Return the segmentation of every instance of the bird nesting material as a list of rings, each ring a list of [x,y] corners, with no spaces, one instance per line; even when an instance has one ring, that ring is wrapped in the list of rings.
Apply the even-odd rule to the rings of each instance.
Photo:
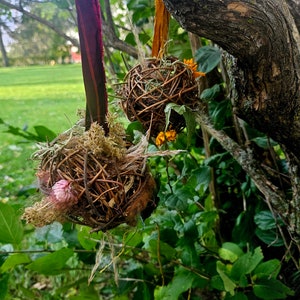
[[[40,160],[37,175],[40,190],[43,196],[42,200],[31,207],[26,208],[22,218],[36,226],[43,226],[56,221],[62,222],[67,221],[92,227],[94,231],[104,231],[115,227],[122,223],[126,223],[130,225],[135,225],[137,217],[148,205],[153,205],[155,182],[146,167],[146,158],[144,154],[148,144],[145,138],[137,145],[127,146],[125,140],[125,133],[123,127],[118,124],[110,123],[109,135],[105,136],[103,128],[94,122],[88,131],[84,131],[84,127],[77,125],[61,135],[53,142],[44,146],[34,154],[34,158]]]
[[[147,59],[130,70],[126,76],[120,94],[122,101],[122,107],[130,121],[140,121],[146,130],[151,129],[151,135],[156,136],[160,131],[165,131],[166,127],[165,108],[168,103],[175,103],[179,105],[185,105],[193,109],[196,107],[199,99],[198,94],[198,87],[195,74],[200,73],[195,70],[197,66],[194,62],[193,65],[181,62],[172,56],[167,58],[159,59],[153,58]],[[172,110],[169,122],[169,127],[179,132],[185,125],[184,117]]]

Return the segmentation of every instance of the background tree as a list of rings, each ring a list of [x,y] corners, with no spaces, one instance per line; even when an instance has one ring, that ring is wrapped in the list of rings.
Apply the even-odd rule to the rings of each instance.
[[[25,25],[24,20],[32,20],[26,22],[29,24],[36,24],[34,30],[31,28],[33,36],[35,32],[39,32],[39,36],[44,36],[42,44],[48,37],[48,43],[53,39],[57,41],[59,37],[66,42],[70,43],[74,46],[79,47],[78,39],[69,33],[76,31],[77,25],[74,1],[65,0],[63,1],[50,1],[46,0],[38,1],[11,1],[1,0],[0,5],[2,5],[5,17],[11,15],[11,11],[15,11],[18,12],[21,19],[18,18],[10,19],[8,27],[13,24],[13,28],[18,28],[20,23],[23,29]],[[133,57],[137,57],[137,50],[129,43],[123,41],[120,37],[120,31],[130,31],[130,28],[126,28],[123,26],[124,22],[119,27],[115,26],[112,16],[111,9],[111,5],[109,1],[104,1],[103,18],[104,21],[103,28],[105,35],[105,43],[106,47],[111,47],[123,51]],[[16,44],[20,43],[20,39],[22,39],[22,44],[29,43],[28,39],[23,37],[18,34],[13,34],[14,30],[9,30],[8,32],[13,39],[18,40]],[[122,3],[117,2],[112,4],[116,10],[123,9]],[[55,33],[49,34],[52,30]]]

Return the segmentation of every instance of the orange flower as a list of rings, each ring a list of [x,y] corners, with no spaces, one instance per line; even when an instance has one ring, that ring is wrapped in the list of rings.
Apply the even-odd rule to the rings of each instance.
[[[205,76],[206,74],[203,72],[198,72],[197,69],[198,66],[196,62],[194,62],[193,58],[189,59],[184,59],[184,64],[188,66],[187,67],[192,71],[193,75],[193,77],[196,78],[201,76]]]
[[[155,143],[158,147],[164,144],[165,142],[170,141],[175,141],[177,134],[175,130],[171,130],[164,132],[160,132],[157,136],[155,142]]]
[[[175,141],[177,136],[177,134],[175,130],[168,130],[170,131],[166,131],[165,134],[167,141]]]
[[[155,142],[156,146],[160,146],[164,144],[165,142],[165,134],[164,132],[160,132],[157,136]]]

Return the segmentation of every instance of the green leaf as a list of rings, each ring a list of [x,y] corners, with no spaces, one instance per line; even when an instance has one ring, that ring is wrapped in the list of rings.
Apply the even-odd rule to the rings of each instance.
[[[207,101],[209,101],[213,100],[218,96],[220,92],[220,88],[219,84],[216,84],[210,88],[208,88],[202,91],[201,96],[200,94],[200,99]]]
[[[190,186],[183,186],[183,187],[175,189],[174,187],[173,191],[173,195],[172,193],[166,200],[166,205],[171,208],[175,208],[180,211],[185,211],[188,205],[188,199],[193,199],[194,195],[193,191],[188,187]]]
[[[252,138],[251,141],[255,142],[258,146],[265,149],[269,149],[270,146],[274,147],[275,145],[276,147],[277,143],[268,137],[264,136]]]
[[[8,271],[12,269],[16,266],[22,264],[26,264],[31,262],[31,260],[27,254],[21,253],[15,253],[17,254],[13,254],[8,257],[3,264],[0,269],[1,273],[7,272]]]
[[[53,223],[36,229],[35,234],[37,240],[40,241],[46,241],[49,243],[57,243],[62,241],[63,239],[63,235],[62,226],[59,222],[55,222]]]
[[[15,212],[13,208],[9,205],[4,203],[0,203],[0,229],[1,227],[0,234],[0,242],[5,243],[18,244],[22,241],[23,235],[23,226]]]
[[[90,233],[90,228],[86,226],[80,226],[80,228],[78,231],[78,240],[82,247],[87,250],[91,250],[95,249],[96,245],[97,245],[97,241],[94,240],[100,240],[102,236],[102,234],[101,232],[97,233]]]
[[[136,134],[135,132],[137,131],[143,133],[144,131],[143,125],[139,122],[138,121],[134,121],[129,124],[126,129],[126,135],[129,141],[133,142],[135,139]]]
[[[211,101],[209,104],[209,109],[211,118],[216,128],[217,129],[221,129],[223,128],[227,118],[231,116],[231,104],[229,100],[227,99],[225,99],[219,102],[215,101]]]
[[[223,260],[227,260],[231,262],[231,263],[235,262],[238,258],[244,254],[240,247],[236,244],[229,242],[225,242],[219,250],[219,255]]]
[[[187,145],[189,146],[191,143],[193,137],[196,131],[196,121],[193,113],[190,109],[186,109],[186,113],[185,111],[183,114],[185,121],[187,132]]]
[[[210,283],[211,287],[218,290],[223,291],[224,291],[224,284],[222,279],[220,275],[216,275],[212,277]]]
[[[149,245],[151,250],[152,256],[155,258],[157,258],[158,252],[161,257],[165,257],[168,261],[172,259],[176,253],[176,250],[172,247],[166,243],[161,241],[159,243],[159,250],[158,247],[158,241],[155,239],[153,239],[149,241]]]
[[[179,241],[178,246],[181,248],[177,249],[180,251],[180,258],[182,262],[182,264],[189,266],[190,266],[196,269],[201,267],[199,262],[200,262],[195,246],[195,239],[197,239],[197,236],[191,237],[185,234],[185,238],[181,238]]]
[[[129,232],[124,241],[124,245],[126,245],[128,247],[136,247],[143,242],[143,237],[142,232],[136,231],[131,231],[133,232]]]
[[[289,295],[291,296],[295,293],[285,285],[278,280],[271,278],[269,279],[261,279],[257,282],[254,284],[253,289],[254,294],[258,297],[265,300],[270,299],[274,300],[277,299],[285,299]]]
[[[134,34],[131,32],[127,34],[124,41],[129,44],[133,46],[136,46],[136,42]]]
[[[279,236],[277,231],[275,229],[271,230],[262,230],[258,228],[255,231],[255,233],[259,239],[263,241],[266,244],[270,246],[277,247],[283,246],[284,244],[283,238]]]
[[[99,300],[99,297],[98,292],[93,285],[89,285],[86,283],[82,283],[84,284],[81,284],[78,290],[79,292],[76,296],[72,296],[68,298],[71,300]]]
[[[262,260],[263,259],[263,255],[262,251],[260,247],[259,247],[255,249],[253,254],[249,252],[241,256],[233,265],[231,271],[231,276],[234,280],[239,281],[242,276],[249,274],[253,271]]]
[[[228,268],[227,270],[225,263],[224,265],[221,261],[217,261],[217,271],[221,278],[223,282],[225,291],[229,292],[232,295],[234,295],[234,291],[236,287],[236,284],[229,278],[228,273]]]
[[[34,129],[37,135],[38,142],[39,141],[48,142],[52,140],[57,136],[53,131],[46,127],[41,125],[36,125],[38,126],[34,126]]]
[[[7,274],[0,274],[0,299],[5,299],[6,296],[8,291],[9,278],[9,274],[5,273]]]
[[[221,57],[222,53],[218,48],[210,46],[204,46],[197,50],[195,56],[198,66],[198,70],[202,72],[208,73],[214,69],[219,63],[221,61]]]
[[[63,248],[53,253],[46,255],[37,259],[27,266],[28,269],[35,271],[41,274],[50,275],[55,275],[60,273],[64,270],[62,270],[65,266],[68,259],[73,255],[73,251],[71,249],[67,248]]]
[[[183,105],[180,106],[180,105],[174,103],[171,103],[167,104],[164,110],[166,117],[166,122],[165,131],[167,131],[169,126],[171,113],[172,111],[173,110],[179,114],[179,115],[183,115],[186,111],[186,107]]]
[[[148,285],[144,282],[139,282],[137,288],[136,292],[134,294],[134,298],[133,296],[132,300],[139,300],[141,299],[141,295],[143,295],[143,300],[149,300],[153,299],[152,292],[150,290]],[[129,298],[125,299],[127,300]]]
[[[236,293],[236,294],[232,296],[228,296],[228,297],[226,296],[225,300],[248,300],[248,298],[244,293],[240,292]]]
[[[187,270],[182,268],[178,268],[176,271],[172,281],[166,286],[157,288],[155,291],[155,300],[171,300],[178,299],[179,296],[190,288],[192,287],[195,276],[193,273]]]
[[[262,263],[258,265],[256,269],[254,270],[253,275],[256,275],[257,278],[271,278],[275,279],[279,273],[281,268],[281,264],[279,260],[275,259],[273,259]]]
[[[264,230],[268,230],[276,228],[278,222],[276,220],[273,215],[271,211],[270,211],[264,210],[266,211],[261,211],[254,216],[254,220],[257,225],[259,229]]]
[[[196,181],[196,185],[195,190],[198,191],[200,190],[205,192],[208,189],[211,178],[211,168],[208,166],[204,166],[204,165],[194,169],[192,172],[191,180],[192,179],[194,178]]]

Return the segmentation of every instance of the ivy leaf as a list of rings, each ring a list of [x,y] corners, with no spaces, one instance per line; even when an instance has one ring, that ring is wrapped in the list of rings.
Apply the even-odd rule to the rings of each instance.
[[[189,199],[193,199],[194,195],[189,186],[184,186],[173,190],[173,194],[170,195],[166,200],[166,205],[170,208],[174,209],[175,208],[180,211],[185,211],[187,208],[188,204],[187,200]]]
[[[5,299],[6,296],[8,291],[9,285],[8,286],[9,282],[9,276],[10,278],[9,274],[4,274],[0,275],[0,299]]]
[[[27,268],[38,273],[46,275],[56,275],[61,273],[68,259],[73,255],[73,251],[71,249],[67,248],[63,248],[53,253],[46,255],[37,259],[27,266]]]
[[[262,251],[260,247],[259,247],[255,249],[253,254],[249,252],[241,256],[233,265],[231,271],[231,276],[234,280],[239,281],[242,276],[249,274],[256,268],[258,264],[262,261],[263,257]]]
[[[206,46],[199,48],[196,52],[195,56],[196,62],[197,62],[199,71],[203,72],[208,73],[214,69],[219,63],[221,59],[222,53],[218,48],[211,46]]]
[[[93,300],[98,300],[99,298],[98,293],[93,285],[89,285],[86,283],[82,283],[84,284],[81,284],[78,290],[78,295],[74,296],[72,296],[68,299],[73,300],[80,300],[84,299]]]
[[[101,238],[102,233],[90,233],[90,228],[86,226],[81,226],[79,230],[78,231],[78,240],[82,247],[87,250],[92,250],[96,248],[97,242],[96,240],[100,240]]]
[[[174,256],[176,253],[175,249],[166,243],[162,241],[159,241],[159,251],[161,256],[166,258],[167,260],[171,260]],[[149,241],[149,245],[152,256],[156,258],[158,254],[158,246],[157,239],[152,239]]]
[[[275,229],[271,230],[262,230],[259,228],[258,227],[255,231],[256,236],[266,244],[275,247],[279,247],[284,245],[284,241],[283,241],[282,237],[278,236],[278,232]]]
[[[192,179],[195,180],[195,190],[198,191],[204,192],[208,189],[211,178],[211,168],[207,166],[203,165],[198,168],[193,170],[192,173],[190,180],[191,181]]]
[[[56,137],[56,135],[53,131],[46,127],[41,125],[38,125],[33,127],[37,135],[37,141],[46,142],[48,142],[52,140]]]
[[[158,300],[169,300],[178,299],[181,294],[191,288],[195,277],[193,273],[189,271],[182,268],[178,268],[175,273],[172,281],[166,286],[156,289],[155,294],[155,299]]]
[[[257,225],[259,229],[264,230],[268,230],[276,228],[278,222],[274,217],[271,211],[261,211],[254,216],[254,220]],[[281,222],[282,224],[282,221]]]
[[[1,227],[0,236],[0,242],[4,243],[19,244],[21,241],[23,237],[23,228],[22,224],[19,219],[14,210],[10,205],[3,203],[0,202],[0,229]]]
[[[234,295],[234,289],[236,288],[236,284],[230,279],[227,273],[228,273],[228,271],[225,264],[224,265],[221,261],[217,261],[217,271],[221,278],[223,282],[225,291],[229,292],[232,295]]]
[[[179,115],[183,115],[186,111],[186,107],[183,105],[180,106],[180,105],[174,103],[171,103],[167,104],[164,110],[166,117],[166,123],[165,132],[168,129],[170,121],[170,118],[172,110],[173,110],[179,114]]]
[[[227,242],[222,245],[222,248],[219,249],[219,254],[222,259],[230,261],[231,263],[235,262],[238,258],[244,254],[240,247],[236,244],[228,242]]]
[[[55,222],[53,223],[36,229],[35,234],[38,241],[46,241],[49,243],[57,243],[62,241],[63,239],[63,235],[62,226],[59,222]]]
[[[272,147],[277,145],[277,143],[268,137],[264,136],[260,137],[261,136],[253,138],[252,137],[251,141],[255,142],[258,146],[264,149],[269,149],[270,146],[272,146]]]
[[[281,264],[279,260],[277,259],[274,259],[267,261],[260,264],[257,267],[254,271],[253,274],[254,275],[258,278],[271,278],[276,279],[276,278],[279,273],[281,268]]]
[[[31,260],[27,254],[21,253],[18,253],[11,255],[7,258],[3,264],[0,269],[2,274],[12,269],[16,266],[22,264],[26,264],[31,262]]]
[[[220,92],[220,88],[219,84],[216,84],[210,88],[208,88],[202,91],[201,96],[200,94],[200,99],[207,101],[209,101],[213,100],[218,96]]]
[[[289,294],[291,297],[294,293],[294,292],[278,280],[271,278],[269,279],[261,279],[257,282],[255,284],[253,287],[253,291],[256,296],[260,298],[265,300],[270,299],[274,300],[277,299],[286,299],[286,298]]]
[[[196,123],[194,115],[192,111],[187,107],[183,105],[179,105],[174,103],[171,103],[167,104],[164,111],[165,113],[166,118],[166,122],[165,131],[167,131],[170,122],[170,118],[172,110],[173,110],[180,115],[183,115],[185,121],[187,132],[187,144],[190,145],[193,136],[195,132],[196,127]]]

